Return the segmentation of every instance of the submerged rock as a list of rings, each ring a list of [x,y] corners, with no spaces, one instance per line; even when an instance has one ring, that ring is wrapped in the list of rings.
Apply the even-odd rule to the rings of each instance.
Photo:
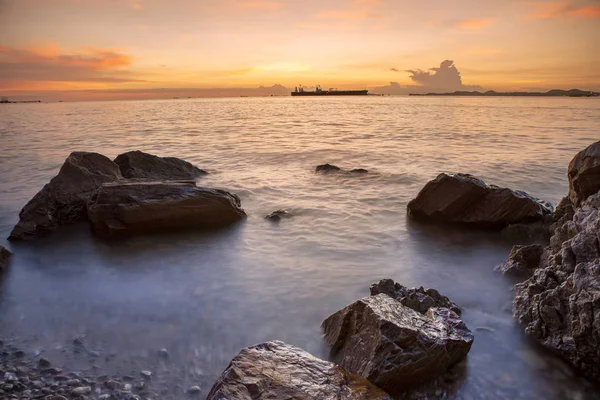
[[[544,250],[543,246],[536,244],[532,245],[517,245],[512,248],[508,261],[496,267],[495,270],[503,274],[508,275],[521,276],[531,274],[535,268],[537,268],[540,264],[542,255]]]
[[[431,307],[442,307],[447,308],[459,315],[461,314],[460,308],[454,303],[450,301],[448,297],[441,295],[436,289],[412,288],[408,288],[390,279],[384,279],[379,282],[371,285],[370,290],[371,295],[385,294],[397,300],[404,305],[424,315]]]
[[[275,222],[277,222],[285,218],[291,218],[292,214],[284,210],[279,209],[281,210],[277,210],[266,216],[265,215],[265,219]]]
[[[85,218],[86,203],[101,184],[122,179],[118,166],[106,157],[98,153],[80,152],[72,152],[62,166],[58,174],[33,197],[20,212],[19,221],[10,234],[9,239],[14,240],[34,239],[43,234],[49,233],[64,225],[70,224]]]
[[[368,170],[361,168],[356,168],[358,169],[353,169],[348,172],[352,173],[361,174],[365,174],[369,172]]]
[[[232,361],[216,382],[207,396],[207,400],[258,400],[277,399],[310,400],[392,400],[389,396],[363,378],[350,374],[340,367],[330,362],[319,359],[300,349],[278,341],[272,341],[243,349]]]
[[[324,164],[322,165],[318,165],[316,168],[315,172],[334,172],[341,171],[341,168],[338,167],[334,165],[328,164]]]
[[[6,265],[7,265],[12,254],[9,250],[4,247],[5,246],[0,245],[0,270]]]
[[[430,220],[436,222],[461,224],[484,228],[501,229],[510,224],[529,223],[543,220],[544,216],[553,212],[550,206],[522,191],[518,191],[487,184],[472,175],[464,174],[449,175],[442,173],[435,179],[427,183],[417,196],[407,206],[408,212],[411,217],[418,219]]]
[[[327,318],[323,323],[326,343],[331,347],[332,360],[353,373],[366,378],[377,386],[394,395],[404,392],[446,372],[450,367],[463,359],[470,350],[473,340],[473,336],[456,313],[447,308],[430,307],[425,315],[415,311],[386,294],[377,294],[357,301]]]
[[[539,267],[529,279],[515,286],[515,297],[513,307],[514,317],[525,327],[525,332],[545,346],[560,355],[582,371],[589,378],[600,381],[600,322],[600,253],[600,191],[581,203],[574,213],[565,212],[559,221],[555,224],[550,246],[546,248]]]
[[[573,205],[577,206],[589,196],[594,194],[600,190],[600,141],[594,143],[576,155],[570,163],[568,168],[569,188],[569,197]]]
[[[113,161],[118,165],[122,175],[128,179],[151,180],[193,180],[202,175],[208,174],[207,172],[182,159],[171,157],[161,157],[140,151],[130,151],[120,155]]]
[[[88,203],[87,210],[94,232],[104,237],[133,235],[190,228],[202,229],[229,226],[245,217],[239,197],[226,191],[197,187],[194,182],[172,182],[153,182],[117,183],[102,185]]]

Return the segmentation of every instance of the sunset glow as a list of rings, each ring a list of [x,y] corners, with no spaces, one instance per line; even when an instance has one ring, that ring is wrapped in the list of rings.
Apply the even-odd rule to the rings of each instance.
[[[16,98],[66,99],[144,98],[177,95],[182,88],[192,97],[216,94],[206,89],[253,89],[278,85],[291,88],[300,84],[342,88],[357,88],[401,94],[430,89],[538,90],[555,88],[600,90],[600,5],[597,0],[483,2],[474,0],[415,2],[392,0],[170,0],[0,0],[0,95]],[[460,77],[449,81],[441,79],[440,63],[451,59]],[[438,73],[437,78],[428,77],[427,73]],[[159,95],[156,89],[169,89]]]

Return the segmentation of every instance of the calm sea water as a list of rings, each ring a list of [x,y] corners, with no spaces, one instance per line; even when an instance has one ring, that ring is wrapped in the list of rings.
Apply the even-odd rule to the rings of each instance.
[[[389,277],[405,285],[434,287],[464,308],[463,317],[475,334],[475,343],[468,357],[467,372],[455,397],[467,399],[573,399],[600,398],[600,390],[578,377],[558,359],[540,350],[521,333],[509,313],[512,283],[493,272],[493,267],[506,258],[512,244],[495,234],[435,228],[406,221],[406,205],[426,182],[441,172],[468,172],[496,184],[523,190],[555,204],[567,191],[566,167],[573,156],[600,136],[600,101],[595,99],[549,98],[444,98],[368,97],[360,98],[257,98],[2,105],[0,114],[0,242],[15,252],[13,262],[0,281],[0,335],[34,353],[40,351],[59,365],[94,375],[119,373],[137,375],[142,368],[152,370],[163,399],[180,398],[188,386],[201,385],[204,394],[240,348],[274,338],[288,342],[321,357],[328,357],[321,340],[320,322],[330,314],[368,293],[370,283]],[[198,184],[228,189],[240,195],[249,219],[233,228],[211,235],[192,233],[143,237],[108,243],[95,239],[83,223],[34,243],[7,243],[6,239],[23,205],[56,173],[69,152],[76,150],[96,151],[111,157],[132,149],[185,159],[212,173],[200,179]],[[368,176],[315,175],[314,166],[327,162],[346,168],[368,168]],[[265,215],[283,207],[295,216],[276,225],[263,219]],[[74,337],[82,338],[88,351],[72,352]],[[156,356],[161,347],[169,350],[168,361]]]

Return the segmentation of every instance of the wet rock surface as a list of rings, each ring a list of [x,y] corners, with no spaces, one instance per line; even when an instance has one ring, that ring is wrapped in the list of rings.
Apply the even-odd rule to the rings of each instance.
[[[102,185],[88,203],[87,207],[88,217],[96,234],[107,237],[115,237],[192,228],[199,229],[217,228],[230,225],[245,217],[239,197],[226,191],[197,187],[194,182],[181,182],[152,182],[118,183]]]
[[[525,332],[545,346],[563,357],[590,378],[600,382],[600,364],[598,360],[600,353],[600,277],[600,191],[587,199],[571,213],[566,204],[564,213],[553,227],[553,234],[550,245],[544,251],[540,265],[529,279],[515,286],[515,298],[513,306],[514,317],[525,327]]]
[[[416,387],[445,372],[453,365],[465,358],[473,342],[473,336],[455,312],[449,309],[430,307],[425,315],[415,311],[386,294],[378,294],[357,301],[327,318],[323,323],[326,342],[331,349],[331,359],[350,372],[366,378],[392,395],[396,395]]]
[[[207,174],[207,172],[184,160],[174,157],[161,157],[140,151],[131,151],[119,155],[114,161],[118,166],[124,178],[142,180],[193,180],[200,176]]]
[[[122,179],[118,166],[106,157],[98,153],[82,152],[72,152],[62,166],[58,174],[33,197],[20,212],[19,221],[10,234],[9,239],[14,240],[23,240],[34,239],[40,236],[51,232],[64,225],[70,224],[85,218],[86,204],[97,188],[103,183],[112,182]]]
[[[423,287],[415,288],[408,288],[390,279],[384,279],[370,286],[370,292],[372,296],[379,294],[385,294],[397,300],[404,305],[424,315],[431,307],[441,307],[448,308],[458,315],[462,314],[460,308],[454,303],[450,301],[448,297],[441,295],[436,289],[424,289]]]
[[[578,206],[582,202],[589,196],[600,190],[600,141],[594,143],[576,155],[570,163],[568,168],[569,190],[569,198],[574,206]]]
[[[495,270],[505,275],[520,276],[526,276],[532,273],[540,264],[544,248],[543,246],[536,244],[531,245],[517,245],[512,248],[508,261],[496,267]]]
[[[320,172],[324,173],[331,172],[336,172],[341,171],[341,168],[337,167],[338,166],[332,165],[327,163],[327,164],[318,165],[315,170],[315,172],[319,173]]]
[[[363,378],[351,374],[333,363],[319,359],[300,349],[278,341],[272,341],[243,349],[232,361],[214,385],[206,400],[240,400],[281,399],[310,400],[316,399],[331,400],[392,400],[388,395]]]
[[[4,247],[5,246],[0,245],[0,270],[6,265],[7,265],[12,254],[9,250]]]
[[[282,219],[292,218],[292,214],[287,211],[283,210],[279,209],[281,210],[277,210],[266,216],[265,215],[265,219],[275,222],[279,222]]]
[[[550,206],[524,192],[487,184],[472,175],[464,174],[449,175],[442,173],[432,181],[428,182],[415,198],[407,206],[408,214],[415,219],[428,220],[435,222],[459,224],[481,228],[494,229],[501,229],[511,224],[528,223],[543,221],[545,215],[549,215],[553,211]]]

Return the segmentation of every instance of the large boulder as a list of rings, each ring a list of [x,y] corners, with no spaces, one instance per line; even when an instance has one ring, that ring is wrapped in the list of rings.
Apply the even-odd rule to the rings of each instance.
[[[130,151],[120,155],[113,161],[118,165],[123,177],[128,179],[145,180],[193,180],[202,175],[207,174],[207,172],[198,168],[187,161],[172,157],[161,157],[139,151]]]
[[[19,221],[10,234],[9,239],[14,240],[33,239],[55,230],[60,226],[70,224],[85,217],[86,203],[98,187],[103,183],[112,182],[122,179],[118,166],[108,158],[98,153],[84,152],[72,152],[62,166],[58,174],[33,197],[20,212]]]
[[[600,190],[600,141],[594,143],[576,155],[570,163],[568,168],[569,188],[569,197],[574,206],[578,206],[582,202],[589,196],[594,194]]]
[[[513,305],[514,316],[522,325],[527,333],[546,347],[560,355],[582,371],[589,378],[600,381],[600,309],[600,191],[581,203],[574,213],[566,212],[555,225],[551,243],[545,250],[539,266],[530,278],[515,286],[515,299]]]
[[[370,291],[371,295],[375,295],[383,293],[397,300],[404,305],[424,315],[431,307],[444,308],[448,308],[460,316],[461,309],[447,297],[442,295],[436,289],[424,289],[423,287],[415,288],[408,288],[400,284],[395,282],[391,279],[384,279],[370,286]]]
[[[239,197],[226,191],[197,187],[194,181],[168,181],[164,182],[133,182],[113,183],[102,185],[87,204],[88,217],[95,233],[101,236],[123,236],[191,228],[201,229],[227,226],[244,218],[246,214],[242,208]]]
[[[430,220],[435,222],[461,224],[477,227],[486,228],[501,229],[510,224],[529,223],[543,220],[544,216],[553,212],[550,206],[522,191],[518,191],[486,184],[481,180],[471,175],[461,174],[450,175],[442,173],[435,179],[427,183],[417,196],[407,206],[409,215],[416,219]]]
[[[272,341],[243,349],[231,362],[211,389],[206,400],[273,400],[277,399],[302,400],[392,400],[388,395],[363,378],[350,374],[340,367],[330,362],[319,359],[300,349],[278,341]]]
[[[367,379],[393,396],[411,389],[447,371],[450,367],[464,358],[470,350],[474,337],[457,314],[447,308],[429,308],[425,314],[417,312],[385,294],[377,294],[357,301],[327,318],[323,323],[326,343],[330,346],[332,360],[351,372]]]
[[[0,245],[0,270],[6,265],[7,265],[9,260],[12,255],[12,253],[7,249],[4,246]]]

